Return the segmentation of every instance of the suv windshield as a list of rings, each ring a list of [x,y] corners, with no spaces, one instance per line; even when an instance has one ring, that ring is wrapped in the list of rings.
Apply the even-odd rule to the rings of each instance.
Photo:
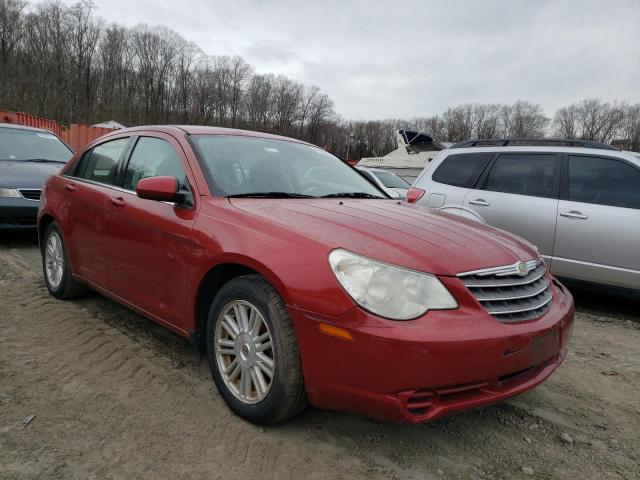
[[[43,131],[4,127],[0,127],[0,161],[47,161],[65,163],[72,157],[73,153],[70,149],[53,134]]]
[[[373,171],[372,173],[380,180],[385,187],[390,188],[408,189],[410,186],[405,180],[398,176],[392,173],[384,171]]]
[[[317,147],[281,140],[241,136],[205,135],[193,135],[192,138],[200,155],[204,162],[209,182],[214,194],[225,196],[275,196],[297,198],[314,197],[388,198],[384,194],[355,171],[336,157]]]

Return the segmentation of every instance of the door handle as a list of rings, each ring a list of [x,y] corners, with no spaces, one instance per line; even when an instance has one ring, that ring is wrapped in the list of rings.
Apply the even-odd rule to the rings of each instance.
[[[72,184],[65,184],[64,187],[66,191],[72,192],[76,191],[76,187]]]
[[[121,197],[110,197],[110,201],[113,207],[118,208],[120,208],[125,206],[125,202],[123,198]]]
[[[470,200],[469,203],[473,205],[484,206],[490,206],[491,204],[483,199],[478,199],[474,200]]]
[[[570,211],[568,212],[562,212],[561,211],[560,216],[569,218],[582,219],[588,219],[588,216],[581,213],[582,212],[576,211]]]

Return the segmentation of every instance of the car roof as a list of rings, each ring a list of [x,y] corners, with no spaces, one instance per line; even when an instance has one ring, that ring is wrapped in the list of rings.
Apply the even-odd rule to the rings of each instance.
[[[42,132],[53,133],[48,130],[41,128],[34,127],[23,125],[11,123],[4,123],[0,122],[0,128],[8,128],[24,130],[28,130]]]
[[[116,130],[112,134],[119,134],[140,131],[155,131],[173,134],[202,135],[214,135],[237,136],[271,139],[298,143],[318,147],[307,142],[292,138],[268,133],[239,129],[209,126],[187,125],[150,125],[146,126],[140,126]]]
[[[466,147],[451,149],[446,149],[440,152],[442,156],[447,156],[462,153],[473,153],[488,152],[492,153],[503,152],[523,153],[527,152],[552,153],[565,153],[594,155],[638,160],[638,158],[632,154],[619,150],[609,150],[596,148],[576,147],[552,146],[478,146],[476,147]]]

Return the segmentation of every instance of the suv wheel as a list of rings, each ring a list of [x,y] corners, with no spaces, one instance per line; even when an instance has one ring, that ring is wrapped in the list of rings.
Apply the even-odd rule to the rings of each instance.
[[[47,226],[44,234],[42,244],[42,255],[44,279],[48,290],[55,297],[61,299],[68,299],[76,297],[84,293],[85,287],[80,284],[73,279],[62,235],[58,226],[54,221]]]
[[[209,313],[207,327],[207,354],[214,381],[224,400],[235,413],[249,421],[259,424],[273,424],[286,419],[300,412],[307,402],[300,362],[300,356],[294,329],[283,301],[270,284],[260,275],[250,275],[236,278],[225,285],[215,297]]]

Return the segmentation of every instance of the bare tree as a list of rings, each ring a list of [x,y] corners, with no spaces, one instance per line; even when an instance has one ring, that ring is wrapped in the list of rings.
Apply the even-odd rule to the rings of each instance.
[[[501,112],[501,106],[497,104],[475,104],[473,110],[474,119],[473,123],[475,127],[474,137],[479,138],[488,139],[497,137],[500,134],[501,122],[500,116]]]
[[[300,110],[300,106],[303,100],[304,86],[298,82],[290,79],[284,76],[280,75],[275,80],[273,95],[273,126],[274,130],[285,134],[295,134],[292,131],[292,126],[299,118]]]
[[[66,45],[70,71],[68,102],[68,110],[67,118],[74,118],[85,122],[92,117],[92,108],[95,103],[96,84],[99,78],[95,60],[98,43],[101,32],[101,26],[93,14],[94,7],[91,2],[84,0],[68,8],[66,19],[66,26],[67,38]]]
[[[559,109],[555,114],[553,126],[555,135],[566,138],[577,138],[605,142],[611,142],[620,134],[630,109],[627,104],[616,102],[612,104],[594,98],[581,101]]]
[[[569,106],[558,109],[554,118],[553,124],[555,135],[561,138],[566,138],[571,139],[580,137],[578,134],[576,108],[574,104]]]
[[[249,127],[261,130],[268,130],[268,123],[270,107],[272,101],[274,77],[271,75],[254,75],[249,82],[246,93],[246,100],[245,104],[247,111],[247,119]]]
[[[549,121],[545,116],[540,106],[523,101],[518,101],[514,104],[509,106],[504,106],[501,113],[503,134],[506,137],[516,138],[537,137],[544,137],[546,132],[546,127]]]
[[[231,127],[236,127],[240,123],[243,106],[243,100],[244,90],[249,79],[252,74],[252,69],[250,65],[246,63],[242,57],[238,56],[231,57],[229,68],[230,72],[230,105]]]
[[[598,141],[607,142],[611,141],[621,126],[624,118],[624,108],[622,105],[615,103],[613,105],[598,99],[587,99],[580,102],[575,106],[576,114],[576,121],[579,132],[580,138]]]
[[[187,43],[181,48],[177,56],[174,84],[174,93],[176,113],[182,123],[186,124],[189,123],[191,109],[191,94],[193,90],[194,78],[194,67],[199,58],[203,55],[200,49],[194,43]]]
[[[9,73],[12,69],[13,55],[18,45],[25,33],[25,17],[23,13],[27,2],[20,0],[0,0],[0,104],[8,104],[9,90]]]
[[[306,137],[309,142],[314,143],[319,139],[322,127],[329,122],[333,113],[334,105],[333,101],[325,94],[317,94],[311,104]]]
[[[622,144],[626,149],[640,152],[640,104],[636,104],[627,108],[622,122],[620,134],[622,138]]]
[[[143,25],[128,28],[115,24],[105,26],[90,0],[81,0],[69,7],[60,0],[47,0],[33,4],[23,0],[0,0],[0,103],[6,108],[21,110],[66,122],[91,122],[114,118],[126,124],[177,122],[247,128],[294,136],[319,144],[342,156],[359,157],[385,154],[396,148],[396,130],[402,128],[428,133],[438,140],[456,142],[472,138],[519,137],[538,137],[546,135],[548,121],[539,105],[521,101],[508,105],[470,103],[450,107],[440,115],[407,119],[390,118],[370,121],[346,121],[336,116],[333,101],[316,86],[306,86],[283,75],[255,74],[242,57],[209,56],[168,28]],[[587,99],[556,110],[552,126],[554,135],[611,142],[631,149],[640,149],[640,105]]]

